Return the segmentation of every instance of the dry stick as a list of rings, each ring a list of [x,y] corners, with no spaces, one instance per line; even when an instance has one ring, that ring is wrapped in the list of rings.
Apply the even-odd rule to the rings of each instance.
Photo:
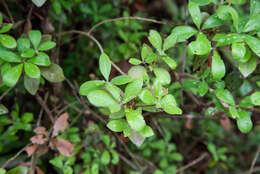
[[[206,153],[204,153],[199,157],[193,161],[182,167],[175,172],[178,173],[179,173],[185,170],[198,163],[208,156],[208,153],[204,152]]]
[[[10,17],[11,23],[14,24],[14,21],[11,13],[5,1],[6,0],[2,0],[2,3],[7,12],[9,17]]]
[[[38,93],[37,92],[35,96],[38,102],[43,108],[45,112],[46,112],[49,117],[49,118],[53,124],[54,122],[55,121],[53,116],[51,112],[47,106],[46,104]]]
[[[258,145],[258,148],[254,158],[251,164],[250,170],[249,170],[248,174],[252,174],[254,170],[254,167],[260,152],[260,145]]]
[[[105,20],[100,22],[92,27],[88,32],[88,34],[91,34],[93,31],[94,30],[98,27],[103,24],[117,21],[126,20],[134,20],[145,21],[159,24],[163,24],[164,25],[168,23],[152,19],[140,17],[130,16],[132,17],[122,17],[111,19]]]
[[[40,124],[43,113],[44,110],[42,106],[41,108],[37,122],[36,126],[38,126],[36,127],[40,126]],[[49,95],[49,93],[48,91],[45,95],[44,99],[44,103],[46,103]]]
[[[7,88],[9,89],[5,91],[0,97],[0,101],[12,90],[15,86],[9,88]]]
[[[120,158],[121,159],[131,167],[132,169],[137,170],[139,169],[134,165],[136,164],[134,164],[124,156],[120,153],[118,152],[117,152]]]

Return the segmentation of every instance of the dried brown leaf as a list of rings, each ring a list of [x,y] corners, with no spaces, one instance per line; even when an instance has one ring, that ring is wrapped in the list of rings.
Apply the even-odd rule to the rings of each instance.
[[[48,134],[48,130],[47,132],[45,127],[38,127],[34,129],[34,132],[37,134],[44,134],[42,135],[48,136],[49,132]]]
[[[48,152],[48,146],[46,145],[41,145],[38,149],[36,154],[38,155],[36,155],[37,157],[38,158]]]
[[[56,138],[52,138],[49,144],[50,147],[53,151],[56,147],[57,139]]]
[[[185,126],[187,129],[192,129],[193,127],[193,122],[192,118],[188,118],[186,121]]]
[[[72,151],[74,150],[74,146],[68,141],[63,139],[57,138],[56,147],[57,149],[62,155],[67,156],[71,156]]]
[[[42,134],[38,134],[32,137],[30,138],[32,139],[30,139],[33,144],[40,144],[40,145],[45,143],[49,140],[46,138],[44,138]]]
[[[231,129],[231,123],[230,119],[226,116],[224,115],[220,120],[220,122],[223,127],[226,131],[230,131]]]
[[[28,157],[30,157],[36,150],[38,146],[39,145],[34,144],[36,145],[29,146],[25,149],[27,153]]]
[[[68,123],[67,121],[69,116],[67,112],[63,114],[55,121],[54,126],[54,128],[52,136],[53,137],[58,135],[59,131],[64,131],[67,127]]]

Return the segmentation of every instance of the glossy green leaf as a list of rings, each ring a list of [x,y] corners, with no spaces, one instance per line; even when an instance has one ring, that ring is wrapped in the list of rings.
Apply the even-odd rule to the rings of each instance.
[[[123,103],[126,103],[134,98],[139,95],[142,89],[143,84],[143,80],[141,79],[137,79],[133,81],[126,86],[124,96]]]
[[[214,14],[209,17],[207,19],[204,23],[202,27],[203,30],[213,28],[218,27],[222,25],[223,25],[223,21],[218,18],[216,14]]]
[[[172,33],[177,36],[177,42],[182,42],[188,39],[197,33],[197,30],[189,26],[178,26],[176,27],[172,30]]]
[[[166,70],[162,68],[154,68],[154,70],[153,70],[155,75],[158,80],[162,85],[166,85],[170,84],[171,80],[171,78],[170,73]]]
[[[252,108],[254,106],[251,101],[251,97],[249,96],[247,96],[241,100],[239,104],[240,107],[248,108]]]
[[[257,105],[255,106],[260,106],[260,92],[254,92],[250,97],[252,104]]]
[[[256,30],[256,31],[260,29],[260,14],[256,14],[256,15],[251,16],[249,20],[246,24],[243,30],[243,32],[248,32]]]
[[[129,64],[130,63],[134,65],[138,65],[142,63],[143,62],[138,59],[134,58],[130,58],[129,60]]]
[[[141,52],[141,56],[143,61],[148,58],[149,58],[149,57],[153,52],[152,48],[147,45],[148,44],[143,44],[142,47]]]
[[[102,74],[107,81],[108,81],[111,69],[111,63],[109,57],[104,53],[102,53],[99,59],[99,68]]]
[[[202,82],[200,82],[198,88],[198,92],[200,96],[204,96],[208,91],[209,87],[207,83],[204,81]]]
[[[111,130],[115,132],[122,132],[127,126],[127,125],[126,121],[122,119],[117,119],[119,120],[112,120],[108,122],[107,127]]]
[[[243,59],[246,53],[246,48],[244,42],[236,42],[232,44],[232,54],[233,58],[239,60]]]
[[[153,46],[155,48],[158,50],[161,50],[162,48],[162,39],[159,33],[155,30],[150,30],[148,38],[150,42]]]
[[[136,110],[129,109],[125,109],[126,118],[128,123],[132,129],[136,131],[140,131],[144,128],[146,124],[144,119],[140,111]]]
[[[31,78],[40,78],[40,69],[35,65],[34,64],[25,62],[24,65],[24,69],[26,74]]]
[[[106,150],[105,149],[101,156],[101,163],[104,165],[108,165],[110,162],[111,156],[110,158],[110,153]]]
[[[200,55],[206,55],[210,53],[211,49],[211,44],[209,40],[207,39],[206,35],[201,32],[200,32],[197,37],[196,41],[194,41],[189,44],[189,48],[193,54]]]
[[[247,133],[251,130],[253,125],[249,114],[247,114],[249,113],[243,110],[239,110],[238,112],[239,114],[239,118],[237,120],[237,125],[239,129],[242,133]]]
[[[143,89],[141,93],[140,92],[139,97],[143,103],[150,105],[155,104],[155,99],[152,93],[147,89]]]
[[[177,66],[177,62],[173,59],[172,59],[169,57],[162,57],[162,60],[173,70],[175,70]]]
[[[40,79],[38,78],[39,79],[35,78],[31,78],[26,75],[24,77],[24,86],[27,91],[32,95],[35,95],[39,88],[40,83]]]
[[[2,104],[0,104],[0,115],[3,115],[8,113],[9,112],[7,108]]]
[[[230,20],[230,16],[232,18],[233,22],[233,24],[236,30],[238,31],[239,17],[238,13],[237,12],[233,7],[229,6],[221,6],[217,9],[216,13],[220,19],[225,20],[223,21],[227,21]]]
[[[18,63],[21,62],[21,58],[15,53],[14,52],[2,49],[0,49],[0,58],[5,61],[8,62]]]
[[[238,66],[239,70],[242,74],[244,77],[248,77],[250,74],[254,72],[257,66],[258,62],[258,61],[254,55],[253,57],[251,57],[249,61],[245,62],[246,63],[239,62]]]
[[[15,85],[18,81],[22,73],[23,68],[23,64],[18,64],[20,65],[17,65],[7,70],[3,75],[3,83],[7,86],[11,87]]]
[[[259,57],[260,57],[260,39],[257,38],[249,35],[245,35],[244,38],[246,42],[252,51]]]
[[[95,80],[91,80],[93,81],[88,81],[84,83],[80,86],[79,93],[81,95],[87,96],[89,93],[95,90],[97,90],[103,88],[105,85],[105,81]]]
[[[33,3],[38,7],[44,6],[42,5],[48,0],[32,0]]]
[[[10,170],[5,174],[27,174],[28,172],[28,168],[23,166],[19,166],[21,167],[19,167],[14,168]]]
[[[26,112],[22,114],[21,119],[23,123],[29,123],[33,121],[34,119],[34,115],[32,113]]]
[[[225,65],[223,61],[220,57],[218,53],[214,50],[212,58],[211,72],[212,72],[213,79],[217,80],[221,80],[225,75],[226,70],[225,69]]]
[[[45,41],[47,42],[43,42],[42,45],[41,43],[38,49],[40,51],[46,51],[51,49],[55,47],[56,45],[56,43],[52,41]]]
[[[160,103],[164,111],[169,114],[182,114],[182,110],[178,107],[175,99],[173,95],[169,94],[165,95],[161,100]]]
[[[32,44],[33,45],[35,49],[37,49],[41,41],[42,35],[40,31],[38,30],[31,30],[29,33],[29,39],[31,40]]]
[[[175,43],[176,45],[177,39],[177,35],[175,33],[171,33],[164,41],[163,46],[163,50],[165,51],[172,47],[174,47]]]
[[[37,56],[28,60],[28,62],[41,66],[50,66],[51,64],[49,56],[45,53],[41,52],[39,52]]]
[[[154,133],[151,127],[146,125],[139,133],[140,133],[140,135],[146,138],[146,137],[150,137],[154,135]]]
[[[119,76],[118,76],[112,79],[111,82],[112,84],[117,85],[123,85],[128,83],[132,81],[131,77],[127,75],[121,75]]]
[[[0,34],[0,42],[4,47],[9,48],[11,49],[16,47],[17,45],[16,41],[12,36],[5,34]]]
[[[231,93],[226,89],[218,88],[220,89],[216,89],[215,92],[216,95],[218,99],[230,105],[235,105],[235,101]]]
[[[229,112],[233,119],[234,119],[239,117],[238,111],[235,106],[229,106]]]
[[[191,1],[189,1],[188,5],[188,9],[193,21],[199,30],[200,28],[201,23],[202,21],[202,17],[200,11],[199,5],[198,4]]]
[[[30,58],[34,56],[35,54],[35,53],[34,49],[30,48],[28,49],[27,49],[23,52],[22,52],[21,56],[25,58]]]
[[[48,67],[43,67],[39,68],[41,69],[41,75],[46,79],[51,82],[56,83],[61,82],[65,79],[62,68],[58,65],[56,64],[52,64]]]
[[[5,24],[7,25],[3,25],[0,29],[0,34],[3,33],[7,32],[12,28],[13,24]]]
[[[19,38],[17,41],[17,48],[19,52],[22,52],[29,48],[30,48],[30,40],[26,38]]]
[[[235,33],[228,34],[218,33],[220,34],[216,34],[213,38],[212,40],[215,41],[217,41],[217,45],[216,46],[218,47],[228,45],[232,43],[239,42],[243,42],[244,40],[243,41],[243,36],[241,34]]]

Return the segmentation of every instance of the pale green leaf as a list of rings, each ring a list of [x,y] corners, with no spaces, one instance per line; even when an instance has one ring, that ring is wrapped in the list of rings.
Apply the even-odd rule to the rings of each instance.
[[[188,39],[197,33],[197,30],[189,26],[178,26],[176,27],[172,30],[172,33],[177,36],[177,42],[182,42]]]
[[[246,53],[246,48],[244,42],[234,42],[236,43],[232,43],[232,55],[234,58],[235,59],[240,60],[244,58]]]
[[[110,153],[106,150],[105,149],[101,156],[101,163],[104,165],[108,165],[110,162],[111,156],[110,158]]]
[[[176,45],[177,39],[177,35],[175,33],[171,33],[164,41],[163,46],[163,50],[165,51],[172,47],[174,47],[175,43]]]
[[[222,6],[224,5],[220,6],[217,10],[216,13],[220,19],[225,20],[223,21],[227,21],[230,20],[230,16],[232,18],[233,22],[233,24],[236,30],[238,31],[239,17],[238,13],[237,12],[233,7],[229,6]]]
[[[93,81],[88,81],[84,83],[80,86],[79,93],[81,95],[87,96],[89,93],[95,90],[97,90],[103,88],[105,86],[105,82],[104,81],[96,80],[91,80]]]
[[[129,64],[130,63],[134,65],[138,65],[142,63],[143,62],[138,59],[134,58],[130,58],[129,60]]]
[[[204,23],[202,27],[203,30],[213,28],[218,27],[224,24],[223,23],[219,18],[218,18],[216,14],[215,14],[211,16],[207,18],[207,19]]]
[[[127,125],[126,121],[122,119],[117,119],[119,120],[112,120],[108,122],[107,127],[111,130],[115,132],[122,132],[127,126]]]
[[[46,51],[51,49],[55,47],[56,45],[56,43],[52,41],[45,41],[47,42],[43,42],[42,45],[41,43],[38,49],[40,51]]]
[[[5,61],[8,62],[18,63],[21,62],[21,58],[15,53],[14,52],[3,49],[0,48],[0,58]]]
[[[143,77],[143,75],[146,71],[147,70],[143,67],[145,66],[138,65],[136,66],[134,66],[129,69],[128,74],[132,79],[142,79]]]
[[[141,93],[140,92],[139,97],[143,103],[150,105],[155,104],[155,99],[152,93],[147,89],[143,89]]]
[[[189,48],[193,54],[200,55],[206,55],[210,53],[211,49],[211,44],[209,40],[208,40],[206,35],[201,32],[200,32],[197,37],[196,41],[194,41],[189,44]]]
[[[250,74],[254,72],[257,66],[258,62],[258,61],[254,55],[253,57],[251,57],[249,61],[245,62],[246,63],[239,62],[238,66],[239,70],[242,74],[244,77],[248,77]]]
[[[153,47],[157,49],[158,51],[162,49],[162,39],[159,33],[155,30],[150,30],[148,38],[150,42],[153,46]]]
[[[134,98],[139,95],[142,89],[143,84],[143,80],[141,79],[137,79],[133,81],[126,86],[125,90],[123,103],[126,103]]]
[[[29,59],[28,63],[29,62],[40,66],[50,66],[51,64],[49,56],[45,53],[43,52],[39,52],[37,56],[33,58]]]
[[[128,83],[132,81],[131,77],[127,75],[121,75],[119,76],[118,76],[112,79],[111,82],[112,84],[117,85],[123,85]]]
[[[37,7],[41,7],[47,0],[32,0],[32,1]]]
[[[40,83],[40,79],[38,78],[39,79],[35,78],[31,78],[26,75],[24,77],[24,86],[25,88],[31,95],[35,95],[37,91],[39,88]]]
[[[146,137],[150,137],[154,135],[154,133],[151,127],[146,125],[139,133],[140,133],[140,135],[146,138]]]
[[[259,30],[260,28],[260,14],[256,14],[256,15],[251,16],[249,20],[246,24],[243,30],[243,32],[248,32],[256,30]]]
[[[108,81],[111,69],[111,63],[109,57],[104,53],[102,53],[99,59],[99,68],[102,74],[107,81]]]
[[[144,128],[146,124],[141,112],[141,111],[129,109],[125,109],[126,118],[128,123],[132,129],[136,131],[140,131]]]
[[[198,88],[198,92],[200,96],[204,96],[208,91],[209,87],[207,83],[204,81],[202,82],[200,82]]]
[[[162,85],[166,85],[170,84],[171,80],[171,78],[170,73],[166,70],[162,68],[154,68],[154,70],[153,70],[155,75],[158,80]]]
[[[175,70],[177,66],[177,62],[173,59],[172,59],[169,57],[162,57],[162,60],[173,70]]]
[[[260,57],[260,39],[257,38],[249,35],[245,35],[244,38],[246,42],[253,52],[259,57]]]
[[[121,89],[114,85],[110,83],[106,83],[105,87],[106,89],[114,98],[115,99],[119,102],[121,99],[121,93],[122,93]]]
[[[13,24],[9,24],[11,23],[3,25],[2,26],[0,29],[0,33],[4,33],[7,32],[12,28]],[[0,23],[0,25],[1,25],[1,24]]]

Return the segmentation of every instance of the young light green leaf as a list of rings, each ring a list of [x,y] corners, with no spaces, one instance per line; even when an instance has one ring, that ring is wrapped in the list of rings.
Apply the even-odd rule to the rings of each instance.
[[[189,44],[189,48],[193,54],[200,55],[206,55],[210,53],[211,49],[211,44],[209,40],[208,40],[206,35],[201,32],[200,32],[197,37],[196,41],[194,41]]]
[[[204,23],[202,27],[203,30],[213,28],[218,27],[222,25],[223,25],[223,21],[218,18],[216,14],[214,14],[209,17],[207,19]]]
[[[138,59],[134,58],[130,58],[129,60],[129,64],[130,63],[134,65],[138,65],[142,63],[143,62]]]
[[[111,156],[110,158],[110,153],[106,150],[105,149],[101,156],[101,163],[104,165],[108,165],[110,162]]]
[[[21,75],[23,67],[23,64],[18,64],[20,65],[17,65],[7,70],[3,75],[3,83],[7,86],[11,87],[15,85],[18,81]]]
[[[124,96],[123,103],[126,103],[136,97],[141,92],[143,84],[143,80],[141,79],[137,79],[133,81],[126,86]]]
[[[0,43],[5,47],[11,49],[16,47],[17,45],[16,41],[12,36],[5,34],[0,34]]]
[[[140,133],[140,135],[146,138],[146,137],[150,137],[154,135],[154,133],[151,127],[146,125],[139,133]]]
[[[188,39],[197,33],[197,30],[189,26],[178,26],[176,27],[172,30],[172,33],[177,36],[177,42],[182,42]]]
[[[239,60],[243,59],[246,53],[246,48],[244,42],[234,42],[236,43],[232,43],[232,55],[234,58],[235,59]]]
[[[171,114],[182,114],[182,110],[178,107],[175,99],[173,95],[169,94],[168,94],[164,96],[160,102],[160,104],[166,113]]]
[[[225,65],[223,61],[220,57],[218,53],[214,50],[212,58],[212,63],[211,68],[213,79],[217,80],[221,80],[225,75],[226,70],[225,69]]]
[[[162,49],[162,39],[159,33],[155,30],[150,30],[148,38],[150,42],[153,46],[155,48],[159,51]]]
[[[51,49],[55,47],[56,45],[56,43],[52,41],[45,41],[47,42],[43,42],[39,47],[38,50],[41,51],[46,51]]]
[[[15,53],[14,52],[2,49],[0,49],[0,58],[5,61],[8,62],[18,63],[21,62],[21,58]]]
[[[50,66],[51,64],[49,56],[45,53],[43,52],[39,52],[37,56],[27,61],[30,63],[31,63],[41,66]]]
[[[237,31],[238,31],[239,17],[237,12],[233,7],[229,6],[221,6],[217,9],[216,13],[220,19],[225,20],[223,21],[227,21],[230,20],[230,16],[232,17],[233,23],[234,26]]]
[[[239,118],[237,120],[237,125],[239,129],[242,133],[247,133],[251,130],[253,125],[249,114],[247,114],[249,113],[243,110],[239,110],[238,113],[239,114]]]
[[[127,124],[125,120],[121,119],[117,119],[119,120],[112,120],[108,122],[107,127],[111,130],[115,132],[122,132],[126,127],[127,129]]]
[[[136,65],[138,66],[134,66],[129,69],[128,74],[132,79],[143,79],[143,73],[147,72],[145,71],[147,70],[143,67],[145,66]]]
[[[202,82],[200,82],[198,87],[198,91],[200,96],[204,96],[208,91],[209,87],[207,83],[204,81]]]
[[[231,93],[226,89],[218,88],[220,89],[216,89],[215,92],[216,95],[218,99],[228,104],[233,106],[235,105],[235,101]]]
[[[112,79],[111,82],[112,84],[117,85],[123,85],[128,83],[132,81],[131,77],[127,75],[121,75],[119,76],[118,76]]]
[[[129,109],[125,109],[126,118],[128,123],[132,129],[136,131],[140,131],[144,128],[146,124],[144,119],[140,111],[136,110]]]
[[[239,117],[238,111],[235,106],[229,106],[229,112],[233,119],[235,119]]]
[[[197,27],[199,30],[200,28],[200,26],[202,21],[202,17],[200,11],[199,5],[198,4],[191,1],[189,1],[188,5],[188,9],[194,23]]]
[[[3,25],[0,29],[0,34],[3,33],[7,32],[12,28],[13,24],[5,24],[7,25]],[[1,24],[0,23],[0,25],[1,25]]]
[[[174,47],[175,43],[176,45],[177,39],[177,35],[175,33],[171,33],[164,41],[163,46],[163,50],[165,51],[172,47]]]
[[[28,168],[23,166],[19,166],[21,167],[19,167],[14,168],[10,170],[5,174],[27,174],[28,172]]]
[[[172,59],[169,57],[162,57],[162,60],[173,70],[175,70],[177,66],[177,62],[173,59]]]
[[[140,92],[139,97],[143,103],[150,105],[155,104],[155,99],[152,93],[147,89],[143,89],[141,93]]]
[[[248,77],[251,73],[253,73],[257,66],[258,62],[255,56],[251,57],[249,61],[245,62],[246,63],[239,62],[238,66],[239,70],[242,74],[244,77]]]
[[[80,86],[79,93],[81,95],[87,96],[89,93],[95,90],[97,90],[103,88],[105,86],[105,82],[104,81],[96,80],[91,80],[93,81],[88,81],[84,83]]]
[[[148,44],[143,44],[142,47],[141,53],[141,57],[143,61],[148,58],[149,58],[149,57],[153,52],[152,48],[147,45]]]
[[[31,78],[26,75],[24,77],[24,86],[27,91],[32,95],[35,95],[37,91],[39,88],[40,83],[40,79],[38,78]]]
[[[252,104],[257,105],[255,106],[260,106],[260,92],[254,92],[250,97]]]
[[[41,7],[47,0],[32,0],[32,1],[37,7]]]
[[[121,98],[121,93],[122,93],[121,89],[114,85],[110,83],[106,83],[105,87],[106,89],[114,98],[115,99],[119,102],[120,102]]]
[[[99,59],[99,68],[102,74],[107,81],[108,81],[111,69],[111,63],[109,57],[104,53],[102,53]]]
[[[35,65],[34,64],[25,62],[24,65],[24,69],[26,74],[31,78],[40,78],[40,69]]]
[[[41,69],[41,74],[44,78],[53,83],[56,83],[61,82],[65,79],[62,68],[58,65],[56,64],[52,64],[48,67],[43,67],[39,68]]]
[[[256,14],[256,15],[251,16],[249,20],[245,26],[243,30],[243,32],[248,32],[256,30],[256,31],[260,29],[260,14]]]
[[[244,38],[246,42],[253,52],[259,57],[260,57],[260,39],[257,38],[249,35],[245,35]]]
[[[35,49],[37,49],[40,43],[42,36],[41,32],[38,30],[31,30],[29,33],[29,39],[31,40],[32,44],[33,45]]]
[[[162,68],[154,68],[154,70],[153,70],[156,77],[162,85],[166,85],[170,84],[171,80],[171,76],[170,76],[169,72]]]

